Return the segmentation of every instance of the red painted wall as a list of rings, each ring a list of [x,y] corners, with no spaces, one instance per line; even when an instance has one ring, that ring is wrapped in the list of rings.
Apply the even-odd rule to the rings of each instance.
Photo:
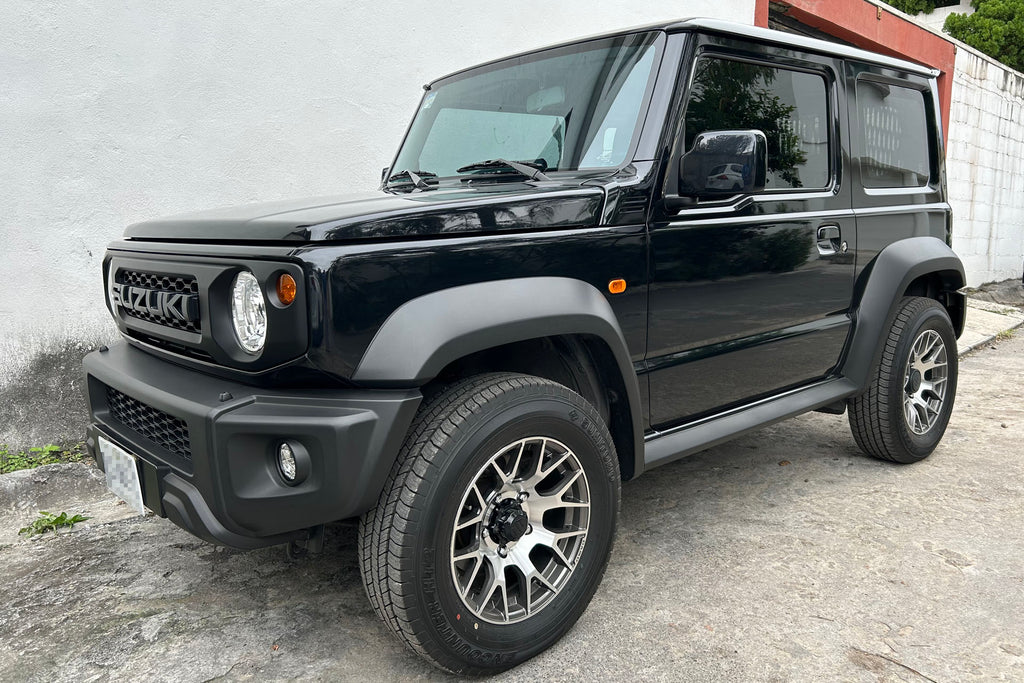
[[[955,51],[953,43],[886,9],[864,0],[785,0],[775,4],[788,6],[787,15],[802,23],[864,49],[920,63],[941,70],[938,85],[943,132],[945,138],[948,129]],[[768,26],[769,0],[755,0],[755,24],[764,27]]]

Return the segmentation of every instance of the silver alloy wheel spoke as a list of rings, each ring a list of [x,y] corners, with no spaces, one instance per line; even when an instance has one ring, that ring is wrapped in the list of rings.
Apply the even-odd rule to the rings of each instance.
[[[547,606],[562,590],[576,568],[585,547],[590,517],[590,492],[586,474],[576,454],[559,441],[540,435],[513,442],[492,455],[464,491],[452,528],[450,564],[454,585],[466,608],[479,619],[496,624],[513,623],[525,619]]]
[[[923,435],[933,427],[942,411],[945,398],[948,369],[947,349],[941,337],[935,330],[925,330],[915,340],[911,348],[904,380],[904,415],[907,425],[914,434]]]

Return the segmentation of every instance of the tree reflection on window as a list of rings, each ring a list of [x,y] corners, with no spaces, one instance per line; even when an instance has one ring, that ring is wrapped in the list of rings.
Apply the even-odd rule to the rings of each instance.
[[[697,134],[713,130],[761,130],[767,138],[768,188],[826,187],[829,175],[827,99],[824,79],[818,75],[716,58],[701,58],[697,64],[685,117],[685,149],[690,149]]]

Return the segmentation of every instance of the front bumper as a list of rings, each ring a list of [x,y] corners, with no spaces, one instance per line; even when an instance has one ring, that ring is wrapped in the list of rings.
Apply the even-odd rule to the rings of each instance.
[[[97,444],[102,435],[138,457],[144,500],[148,508],[207,541],[239,548],[256,548],[302,538],[316,525],[360,515],[375,503],[423,396],[416,390],[266,390],[191,371],[121,343],[85,356],[86,395],[91,417],[87,442],[91,454],[103,467]],[[284,440],[300,443],[310,457],[309,475],[294,487],[284,482],[276,463],[277,446]],[[177,425],[174,438],[167,437],[167,424]]]

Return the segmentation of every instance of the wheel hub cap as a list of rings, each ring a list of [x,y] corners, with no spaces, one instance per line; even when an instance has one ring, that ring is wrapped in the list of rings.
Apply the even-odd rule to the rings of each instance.
[[[500,545],[505,545],[518,541],[527,531],[529,527],[529,521],[528,517],[517,500],[505,500],[497,505],[491,523],[488,528],[492,538]]]
[[[910,373],[910,377],[908,387],[908,392],[915,395],[920,389],[922,381],[922,373],[918,370],[915,369]]]

